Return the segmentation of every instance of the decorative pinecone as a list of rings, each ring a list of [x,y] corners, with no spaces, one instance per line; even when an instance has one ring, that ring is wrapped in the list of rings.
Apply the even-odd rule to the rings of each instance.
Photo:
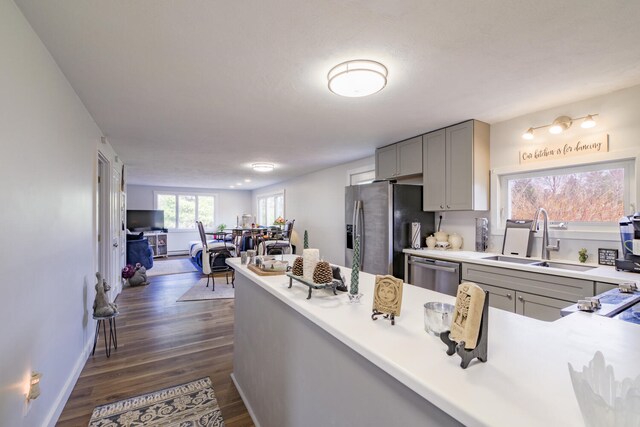
[[[323,261],[319,261],[316,266],[313,275],[313,279],[314,283],[320,284],[324,284],[332,282],[333,276],[333,272],[329,262]]]
[[[298,256],[294,261],[292,268],[292,274],[298,276],[303,276],[303,257]]]

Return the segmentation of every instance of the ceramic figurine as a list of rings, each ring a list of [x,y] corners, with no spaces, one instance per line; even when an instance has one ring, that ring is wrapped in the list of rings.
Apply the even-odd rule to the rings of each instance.
[[[437,242],[448,242],[448,234],[442,231],[437,231],[434,235],[436,239]]]
[[[426,244],[429,249],[434,249],[436,245],[437,240],[435,236],[432,235],[426,238]]]
[[[451,249],[456,250],[457,250],[461,249],[463,241],[462,242],[462,237],[456,233],[452,233],[449,237],[448,242],[450,243]]]
[[[117,313],[117,304],[109,302],[109,299],[106,293],[110,288],[106,281],[102,279],[101,275],[98,271],[96,274],[97,282],[95,286],[96,294],[93,306],[93,315],[96,317],[107,317]]]

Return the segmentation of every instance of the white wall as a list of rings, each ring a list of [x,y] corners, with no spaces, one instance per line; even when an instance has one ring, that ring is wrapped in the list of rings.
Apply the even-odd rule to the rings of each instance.
[[[85,361],[87,344],[91,342],[94,325],[90,318],[95,282],[95,213],[94,204],[97,146],[101,132],[46,49],[12,0],[0,0],[0,55],[2,62],[0,78],[0,142],[3,151],[0,160],[0,179],[3,201],[0,217],[4,244],[0,246],[0,264],[3,302],[0,314],[0,426],[53,426]],[[25,396],[31,370],[42,372],[41,396],[27,407]]]
[[[640,85],[627,89],[569,104],[533,113],[491,125],[490,164],[491,169],[517,167],[519,150],[543,143],[553,143],[589,134],[609,133],[609,152],[614,153],[628,150],[640,152]],[[572,239],[564,233],[552,230],[549,237],[553,240],[562,234],[560,252],[552,253],[551,257],[577,261],[578,250],[583,247],[587,248],[590,257],[588,262],[597,262],[597,248],[621,249],[618,236],[610,234],[604,239]],[[538,131],[534,142],[525,141],[521,137],[522,133],[530,127],[549,123],[558,116],[565,115],[572,117],[580,117],[589,114],[598,113],[596,129],[584,130],[576,122],[563,137],[551,135],[545,130]],[[444,231],[461,233],[464,239],[464,250],[474,250],[475,240],[474,217],[484,216],[490,218],[492,227],[497,213],[493,212],[446,212],[442,227]],[[502,246],[502,235],[493,235],[491,241],[491,250],[499,252]],[[541,251],[540,238],[536,238],[533,255],[539,256]],[[575,157],[563,163],[568,166],[580,161],[580,157]],[[636,171],[636,188],[640,188],[640,171]],[[636,193],[633,197],[638,202]]]
[[[232,190],[214,189],[171,187],[145,186],[138,185],[127,185],[127,209],[135,210],[154,209],[154,192],[158,191],[175,192],[186,192],[215,194],[218,196],[217,200],[216,225],[224,223],[229,227],[235,227],[237,216],[246,213],[250,213],[252,208],[252,202],[251,191],[245,190]],[[192,232],[176,231],[170,231],[168,238],[168,252],[174,253],[187,251],[189,242],[195,240],[201,240],[196,229]]]
[[[308,230],[310,247],[320,249],[321,257],[330,262],[340,265],[344,264],[345,242],[345,193],[344,188],[347,184],[347,173],[351,170],[374,164],[374,157],[364,159],[336,166],[253,191],[253,214],[257,214],[256,198],[259,194],[273,192],[281,189],[285,189],[285,215],[287,219],[295,219],[292,243],[297,246],[298,253],[302,253],[304,229]]]

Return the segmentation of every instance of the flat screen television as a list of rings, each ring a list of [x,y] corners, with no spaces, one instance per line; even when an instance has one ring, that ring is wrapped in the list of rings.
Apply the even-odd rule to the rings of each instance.
[[[131,231],[141,231],[164,230],[164,210],[127,210],[127,228]]]

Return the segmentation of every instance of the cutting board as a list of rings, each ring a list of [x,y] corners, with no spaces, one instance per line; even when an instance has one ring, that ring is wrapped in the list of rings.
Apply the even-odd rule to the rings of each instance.
[[[284,275],[285,271],[283,270],[279,271],[275,271],[263,270],[259,267],[253,264],[249,264],[248,267],[251,271],[261,276],[271,276]]]
[[[502,253],[505,255],[510,255],[526,257],[530,256],[532,242],[531,237],[531,228],[532,220],[508,220],[506,226]]]

